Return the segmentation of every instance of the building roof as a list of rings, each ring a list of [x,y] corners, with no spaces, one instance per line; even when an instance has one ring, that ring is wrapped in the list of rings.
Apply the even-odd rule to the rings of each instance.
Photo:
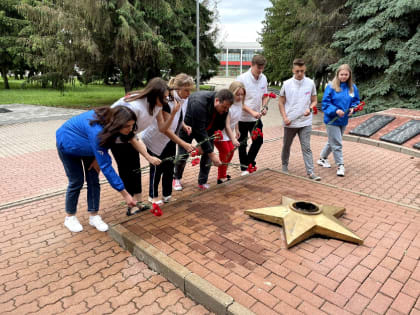
[[[262,49],[262,47],[259,43],[255,42],[223,42],[222,44],[222,48],[235,49]]]

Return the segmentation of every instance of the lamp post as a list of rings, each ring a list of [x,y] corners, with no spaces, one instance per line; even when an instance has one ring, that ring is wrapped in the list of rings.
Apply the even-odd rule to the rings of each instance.
[[[200,87],[200,67],[199,48],[199,32],[200,34],[199,27],[199,0],[196,0],[196,33],[197,31],[196,38],[196,60],[197,64],[196,75],[196,90],[199,91]]]

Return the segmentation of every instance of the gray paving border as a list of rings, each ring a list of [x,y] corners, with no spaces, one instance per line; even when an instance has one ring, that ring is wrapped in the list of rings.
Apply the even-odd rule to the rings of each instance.
[[[233,297],[227,294],[174,260],[149,243],[145,241],[135,234],[128,230],[119,223],[109,227],[108,233],[120,246],[128,251],[146,264],[151,269],[159,273],[169,281],[184,292],[184,294],[205,307],[209,310],[218,314],[243,315],[256,314],[239,303],[234,301]]]
[[[401,153],[419,158],[420,158],[420,150],[408,148],[403,146],[376,140],[371,139],[363,137],[344,134],[343,136],[343,140],[365,144],[382,148],[388,150]],[[326,131],[316,130],[312,130],[312,135],[328,137]]]

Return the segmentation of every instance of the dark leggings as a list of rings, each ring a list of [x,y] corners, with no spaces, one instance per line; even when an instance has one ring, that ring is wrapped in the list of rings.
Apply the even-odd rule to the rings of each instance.
[[[112,153],[117,163],[119,175],[122,180],[124,184],[125,188],[130,195],[138,194],[142,192],[141,178],[140,161],[140,157],[138,151],[129,143],[115,143],[111,148]]]
[[[171,196],[172,192],[172,183],[174,171],[174,160],[168,160],[163,162],[157,166],[150,164],[149,194],[149,197],[154,198],[158,197],[159,193],[159,184],[162,176],[162,193],[164,197]],[[175,157],[176,149],[176,145],[173,141],[169,141],[162,152],[159,156],[148,150],[149,154],[158,158],[162,160],[168,157]]]
[[[241,170],[243,171],[247,170],[248,165],[251,164],[255,167],[256,162],[255,160],[260,148],[263,143],[263,137],[259,136],[256,140],[253,140],[248,152],[246,151],[247,147],[247,143],[245,141],[249,133],[252,137],[252,130],[254,130],[254,126],[256,128],[260,128],[262,132],[263,125],[261,120],[258,120],[258,123],[254,122],[244,122],[240,121],[238,124],[239,127],[240,137],[238,140],[240,144],[238,151],[239,151],[239,158],[241,166]]]

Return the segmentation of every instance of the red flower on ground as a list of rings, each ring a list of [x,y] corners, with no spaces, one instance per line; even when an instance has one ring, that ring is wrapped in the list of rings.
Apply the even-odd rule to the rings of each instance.
[[[257,169],[257,167],[252,165],[252,164],[251,162],[248,166],[247,171],[250,173],[252,173],[256,171]]]
[[[196,158],[191,161],[192,166],[195,166],[199,164],[200,162],[200,158]]]
[[[152,205],[152,209],[150,211],[153,215],[157,216],[161,216],[163,213],[161,209],[158,204],[154,203]]]

